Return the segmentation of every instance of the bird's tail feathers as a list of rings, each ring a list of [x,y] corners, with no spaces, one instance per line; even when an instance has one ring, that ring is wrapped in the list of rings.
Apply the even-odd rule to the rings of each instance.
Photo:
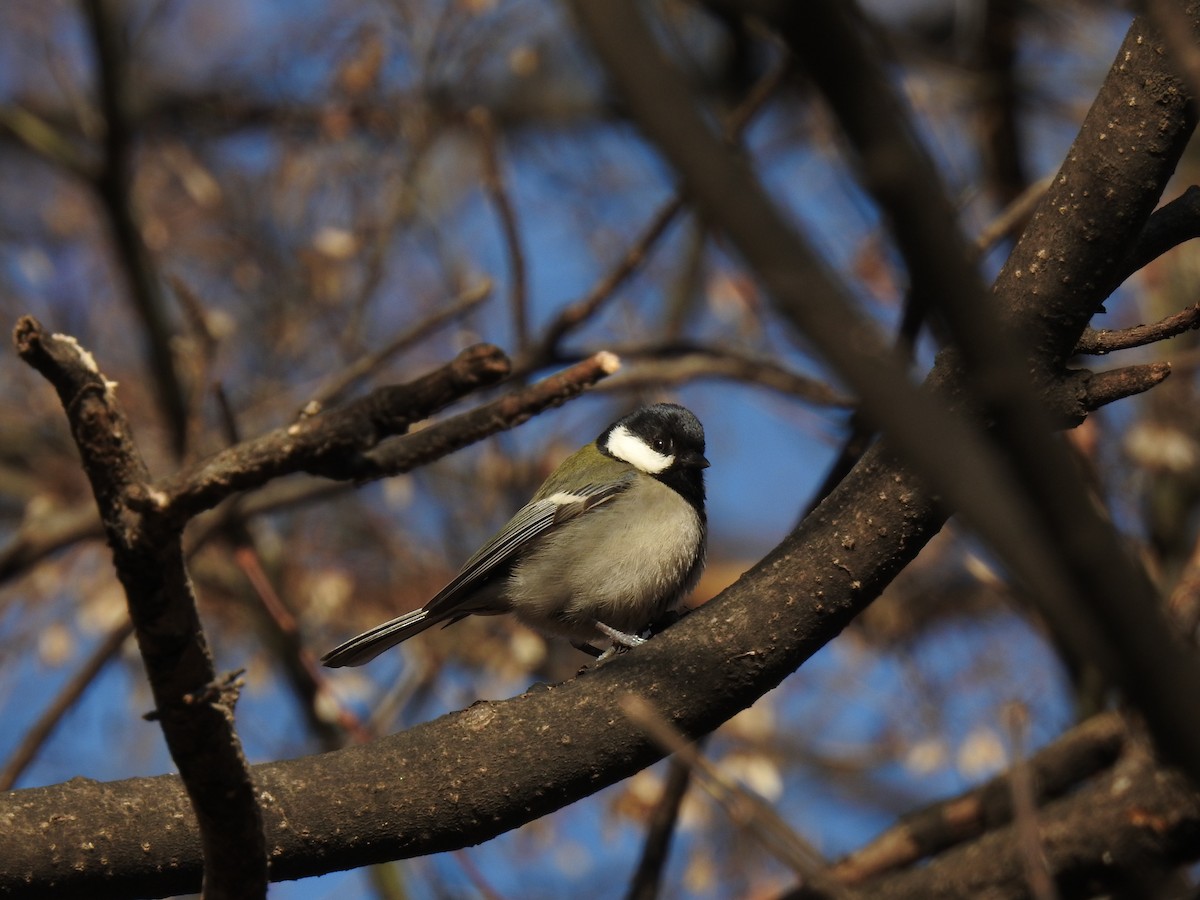
[[[320,660],[325,666],[333,668],[363,665],[384,651],[433,626],[443,620],[444,616],[431,615],[429,610],[421,608],[392,619],[354,637],[325,654]]]

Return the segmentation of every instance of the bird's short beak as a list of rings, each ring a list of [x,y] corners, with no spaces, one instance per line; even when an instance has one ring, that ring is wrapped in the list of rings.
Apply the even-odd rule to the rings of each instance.
[[[710,467],[710,463],[704,455],[697,453],[689,453],[683,461],[689,466],[702,469]]]

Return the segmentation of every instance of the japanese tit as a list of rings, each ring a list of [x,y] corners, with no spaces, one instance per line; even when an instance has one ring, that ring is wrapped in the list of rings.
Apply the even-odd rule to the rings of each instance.
[[[360,666],[387,649],[439,623],[451,624],[466,616],[512,612],[526,624],[543,633],[568,637],[573,645],[596,656],[601,652],[588,642],[605,638],[612,642],[603,656],[644,642],[638,634],[674,607],[695,586],[705,563],[707,534],[703,469],[707,467],[703,426],[690,411],[676,404],[662,403],[641,408],[610,425],[594,440],[563,461],[522,509],[469,559],[457,575],[423,607],[372,628],[328,652],[321,660],[327,667]]]

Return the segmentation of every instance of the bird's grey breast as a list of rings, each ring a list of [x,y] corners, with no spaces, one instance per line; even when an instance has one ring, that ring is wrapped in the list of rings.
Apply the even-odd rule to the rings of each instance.
[[[596,619],[618,630],[640,631],[674,604],[693,586],[702,566],[705,526],[698,512],[675,491],[653,479],[645,478],[610,502],[596,508],[566,526],[547,535],[513,570],[506,593],[517,615],[535,628],[585,639],[595,636],[593,623]]]

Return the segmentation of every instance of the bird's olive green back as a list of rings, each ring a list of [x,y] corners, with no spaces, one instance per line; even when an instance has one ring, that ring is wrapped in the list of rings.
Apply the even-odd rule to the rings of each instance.
[[[589,484],[600,484],[618,481],[637,471],[631,464],[604,455],[593,441],[564,460],[539,489],[533,499],[534,503],[558,492],[571,492]]]

